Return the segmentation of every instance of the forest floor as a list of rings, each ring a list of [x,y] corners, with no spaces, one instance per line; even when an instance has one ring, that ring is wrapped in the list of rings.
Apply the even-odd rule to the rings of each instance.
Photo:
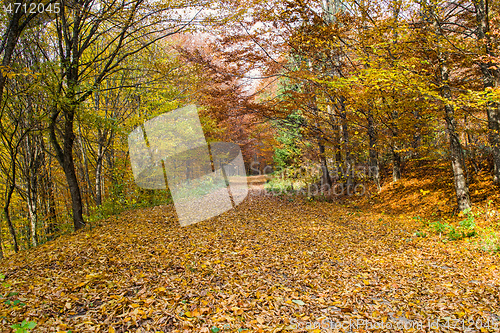
[[[449,242],[444,234],[420,232],[425,225],[416,208],[404,214],[376,209],[377,202],[372,202],[370,207],[355,202],[346,204],[312,201],[298,197],[256,195],[255,189],[246,200],[236,208],[215,218],[186,227],[179,227],[173,205],[128,211],[102,221],[100,226],[60,237],[37,248],[10,257],[0,262],[0,272],[6,276],[0,289],[0,326],[3,332],[11,332],[10,326],[23,320],[36,322],[35,332],[294,332],[363,331],[406,332],[416,331],[499,332],[500,325],[500,267],[498,254],[482,250],[472,237]],[[376,196],[365,200],[377,200]]]

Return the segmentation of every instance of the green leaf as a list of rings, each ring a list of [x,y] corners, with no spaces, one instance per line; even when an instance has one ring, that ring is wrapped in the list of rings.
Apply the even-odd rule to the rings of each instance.
[[[301,300],[292,300],[292,302],[296,304],[302,306],[306,304]]]
[[[218,327],[214,326],[209,330],[213,333],[216,333],[220,331],[220,329]]]

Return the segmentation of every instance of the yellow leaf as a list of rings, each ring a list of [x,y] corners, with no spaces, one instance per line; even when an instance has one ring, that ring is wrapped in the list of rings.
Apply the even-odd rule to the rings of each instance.
[[[109,327],[108,332],[109,333],[115,333],[115,329],[113,327]]]
[[[77,287],[81,287],[84,286],[90,282],[91,281],[85,281],[77,285]]]

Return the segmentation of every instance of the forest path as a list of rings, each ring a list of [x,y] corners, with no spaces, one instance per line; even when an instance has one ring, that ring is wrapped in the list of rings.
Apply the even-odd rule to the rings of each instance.
[[[266,182],[270,177],[265,175],[258,175],[254,176],[246,176],[247,184],[250,190],[260,191],[264,190],[264,186]]]
[[[129,211],[103,221],[100,227],[63,236],[56,240],[4,260],[0,264],[0,272],[6,275],[5,284],[0,287],[0,293],[8,297],[0,302],[1,328],[26,319],[37,322],[36,332],[60,331],[67,332],[144,332],[148,331],[205,332],[221,330],[231,332],[280,332],[323,320],[323,328],[342,324],[360,333],[362,323],[383,325],[386,332],[403,331],[395,325],[409,325],[429,331],[429,323],[441,318],[440,327],[452,324],[458,327],[441,330],[463,332],[463,326],[476,325],[478,318],[494,332],[500,327],[500,289],[498,257],[475,250],[465,241],[444,243],[437,237],[414,237],[419,222],[410,217],[381,215],[322,202],[310,202],[296,198],[251,195],[236,208],[218,217],[186,227],[179,227],[172,205]]]

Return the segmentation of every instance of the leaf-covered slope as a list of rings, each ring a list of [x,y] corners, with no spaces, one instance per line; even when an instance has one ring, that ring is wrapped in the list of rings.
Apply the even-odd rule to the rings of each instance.
[[[350,210],[333,204],[283,199],[253,195],[237,208],[219,217],[184,228],[177,225],[174,211],[172,206],[130,211],[105,221],[101,227],[62,237],[38,248],[7,259],[1,263],[0,271],[7,276],[1,294],[17,292],[8,299],[20,299],[25,306],[0,304],[3,328],[28,318],[38,324],[34,331],[110,332],[177,331],[181,332],[236,331],[281,331],[323,319],[335,322],[364,319],[376,322],[399,322],[405,318],[427,324],[427,320],[446,317],[464,320],[500,320],[500,283],[496,257],[469,249],[466,242],[443,243],[432,237],[420,238],[412,236],[416,227],[413,220]]]
[[[395,183],[386,179],[379,194],[373,185],[370,189],[370,196],[356,197],[356,204],[367,209],[394,214],[410,214],[414,216],[419,216],[435,220],[441,218],[453,218],[458,214],[455,190],[453,182],[453,173],[450,169],[448,161],[422,161],[409,161],[405,166],[402,180]],[[498,187],[494,185],[490,171],[484,166],[477,174],[472,168],[469,174],[470,196],[474,207],[480,209],[491,208],[490,212],[498,218],[498,207],[500,207],[500,192]],[[386,168],[384,173],[389,175],[390,171]]]

